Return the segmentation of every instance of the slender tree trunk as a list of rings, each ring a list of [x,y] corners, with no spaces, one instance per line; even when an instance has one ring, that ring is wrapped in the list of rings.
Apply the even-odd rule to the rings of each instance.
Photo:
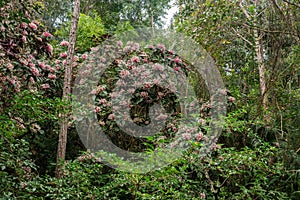
[[[264,58],[264,48],[263,39],[262,41],[263,34],[259,32],[259,30],[255,28],[254,29],[253,31],[255,44],[255,49],[257,61],[259,73],[260,90],[262,99],[263,121],[268,125],[271,121],[270,116],[268,112],[268,99],[266,81],[266,72]],[[256,0],[255,3],[255,15],[253,18],[254,24],[258,25],[260,23],[259,20],[259,12],[257,11],[257,7],[261,4],[261,0]]]
[[[262,97],[262,105],[264,120],[267,124],[270,122],[270,118],[268,114],[267,115],[268,109],[268,99],[266,85],[266,73],[264,59],[264,51],[262,37],[263,36],[258,33],[258,30],[255,29],[254,31],[255,49],[258,67],[259,73],[260,90]]]
[[[270,116],[268,112],[268,99],[266,83],[266,72],[264,58],[264,47],[262,37],[263,36],[256,27],[255,29],[254,27],[253,31],[254,47],[256,55],[258,70],[259,70],[259,74],[260,90],[262,99],[263,119],[266,123],[267,124],[269,124],[271,119],[270,120]],[[261,4],[260,0],[255,0],[255,7],[254,16],[251,16],[248,11],[247,11],[243,5],[243,0],[240,0],[239,5],[246,17],[248,21],[253,21],[254,24],[258,26],[259,24],[259,14],[257,10],[257,7]]]
[[[67,62],[64,79],[63,97],[62,98],[68,101],[70,100],[71,88],[72,70],[74,53],[76,41],[76,34],[78,26],[78,22],[80,13],[80,0],[74,0],[74,9],[73,13],[71,26],[70,30],[69,41],[68,53]],[[61,178],[63,175],[63,166],[65,159],[66,148],[67,138],[67,132],[69,117],[69,113],[63,113],[62,116],[61,124],[60,128],[57,153],[56,175],[57,178]]]

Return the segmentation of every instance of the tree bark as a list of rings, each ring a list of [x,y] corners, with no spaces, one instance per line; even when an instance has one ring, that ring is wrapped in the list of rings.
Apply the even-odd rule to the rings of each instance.
[[[259,71],[259,75],[260,89],[262,100],[263,119],[267,126],[270,122],[270,116],[268,113],[268,99],[266,81],[266,72],[264,58],[264,46],[262,37],[263,37],[258,28],[254,28],[253,31],[254,47],[256,55],[258,69]],[[257,7],[261,4],[260,0],[255,0],[255,9],[254,14],[252,17],[243,5],[243,1],[241,0],[240,0],[239,5],[246,17],[248,21],[252,21],[257,27],[259,23],[258,17],[259,19],[259,12],[257,11]]]
[[[74,7],[71,26],[70,31],[69,37],[69,41],[68,54],[66,67],[65,72],[64,81],[63,96],[62,98],[69,102],[70,98],[71,90],[72,70],[74,53],[76,41],[76,34],[78,27],[78,23],[80,12],[80,0],[74,0]],[[65,161],[66,146],[67,140],[67,133],[69,118],[69,113],[63,113],[61,123],[58,142],[57,156],[56,171],[55,173],[57,178],[61,178],[63,175],[63,165]]]

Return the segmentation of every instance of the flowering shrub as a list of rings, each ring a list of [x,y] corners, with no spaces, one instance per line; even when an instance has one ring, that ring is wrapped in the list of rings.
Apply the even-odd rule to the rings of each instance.
[[[10,93],[20,92],[23,88],[29,88],[33,90],[40,89],[45,89],[45,87],[40,88],[41,84],[52,81],[55,77],[57,69],[51,66],[52,64],[44,61],[45,59],[53,55],[53,48],[49,43],[52,36],[49,32],[44,32],[38,21],[32,20],[31,19],[35,12],[35,11],[29,2],[20,0],[19,4],[15,3],[15,4],[8,3],[1,7],[0,22],[1,20],[0,27],[1,31],[0,40],[0,82],[1,92],[0,90],[1,97],[5,97],[5,99],[9,99],[7,95]]]
[[[95,95],[95,104],[94,111],[97,115],[99,123],[103,130],[109,137],[112,142],[122,148],[132,151],[145,151],[149,146],[163,147],[167,143],[177,146],[171,143],[175,136],[182,119],[182,108],[176,95],[178,87],[183,81],[185,77],[189,77],[190,72],[198,73],[190,63],[181,58],[172,51],[167,49],[163,44],[151,45],[142,47],[137,43],[129,42],[125,45],[119,41],[114,44],[104,46],[104,51],[109,52],[111,48],[120,53],[109,65],[99,79],[97,87],[90,91],[90,95]],[[159,122],[167,120],[162,129],[158,131],[154,137],[145,138],[135,137],[125,132],[131,128],[130,126],[120,127],[115,120],[127,121],[131,121],[140,127],[145,127],[151,129],[152,120]],[[90,85],[86,77],[92,73],[91,68],[95,65],[100,68],[104,67],[107,61],[106,56],[100,57],[93,57],[97,54],[91,53],[87,61],[83,63],[85,68],[80,71],[78,75],[82,79],[77,83],[80,85]],[[183,140],[196,140],[200,142],[206,136],[203,134],[206,123],[206,119],[209,114],[209,109],[203,104],[203,115],[199,124],[199,130],[187,128],[183,128],[182,131],[189,131],[188,135],[184,135]],[[166,112],[157,114],[153,120],[150,117],[152,107],[161,104]],[[114,114],[127,107],[130,111],[130,117]],[[168,70],[177,75],[175,79],[168,82],[171,78],[167,73]],[[200,102],[191,102],[188,106],[197,108],[196,104],[204,102],[203,98]],[[135,83],[137,75],[143,84],[140,86]],[[123,99],[130,94],[130,103],[128,104],[127,99]],[[207,92],[204,88],[199,94]],[[198,131],[197,135],[193,136],[194,131]],[[98,48],[93,49],[96,52]],[[178,91],[182,93],[187,91]]]

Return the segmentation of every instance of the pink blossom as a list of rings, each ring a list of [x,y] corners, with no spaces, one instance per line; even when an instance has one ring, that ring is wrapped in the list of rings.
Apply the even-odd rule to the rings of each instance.
[[[219,156],[220,161],[223,161],[225,159],[221,156]]]
[[[120,48],[121,47],[123,46],[123,42],[122,41],[118,41],[117,44]]]
[[[141,92],[141,96],[144,98],[147,98],[148,97],[148,93],[146,92]]]
[[[154,46],[152,45],[148,45],[149,50],[150,49],[154,49]]]
[[[105,124],[105,122],[103,121],[99,121],[99,125],[102,126],[106,125]]]
[[[131,51],[131,47],[127,46],[126,45],[123,49],[124,52],[127,53]]]
[[[138,51],[140,47],[139,43],[134,43],[132,49],[136,51]]]
[[[60,60],[56,60],[55,63],[56,64],[60,64]]]
[[[95,52],[99,50],[99,48],[97,47],[93,47],[92,46],[91,51]]]
[[[66,65],[67,64],[67,60],[63,60],[62,64],[63,62],[63,65]]]
[[[34,30],[38,29],[37,28],[37,25],[33,22],[32,21],[29,25],[29,27],[33,29]]]
[[[175,52],[173,50],[169,50],[169,53],[174,54]]]
[[[183,61],[178,57],[177,56],[174,60],[175,63],[181,63]]]
[[[135,90],[136,89],[130,88],[132,89],[128,89],[128,93],[130,94],[134,94]]]
[[[50,85],[48,84],[42,84],[41,87],[41,89],[49,89],[50,87]]]
[[[109,94],[111,98],[114,98],[118,96],[119,95],[115,92],[113,92]]]
[[[112,104],[112,102],[107,102],[106,105],[107,108],[111,106]]]
[[[21,85],[20,81],[16,81],[15,89],[13,90],[17,93],[20,92]]]
[[[144,57],[147,57],[147,53],[145,52],[140,52],[142,53],[138,56]]]
[[[97,89],[95,89],[91,91],[90,94],[92,94],[97,95],[98,93]]]
[[[45,37],[53,37],[51,36],[53,35],[48,32],[43,32],[42,36]]]
[[[40,62],[37,64],[41,67],[39,68],[46,69],[45,63],[41,62]]]
[[[29,60],[32,60],[36,58],[32,55],[29,55]]]
[[[35,81],[33,77],[29,77],[31,78],[29,79],[31,83],[33,83],[34,85]]]
[[[195,134],[195,138],[197,141],[201,141],[203,138],[203,133],[200,131],[199,133]]]
[[[33,67],[31,67],[31,71],[34,76],[39,76],[39,70],[37,68]]]
[[[98,106],[95,107],[95,112],[97,113],[101,112],[101,108]]]
[[[56,79],[56,75],[54,74],[49,74],[48,77],[50,79]]]
[[[158,92],[158,97],[161,98],[164,96],[164,93],[160,92]]]
[[[180,69],[180,67],[174,67],[175,72],[176,71],[179,71]]]
[[[22,22],[21,25],[22,28],[25,29],[28,27],[28,24],[24,22]]]
[[[55,68],[56,70],[60,70],[61,68],[61,66],[60,65],[56,65]]]
[[[206,123],[207,122],[203,119],[201,117],[198,121],[201,125],[205,125]]]
[[[78,61],[79,57],[78,59],[78,56],[74,56],[73,59],[74,62]]]
[[[57,70],[56,69],[48,65],[47,66],[47,70],[51,72],[52,73],[53,73]]]
[[[38,37],[37,36],[37,40],[41,42],[42,42],[42,38]]]
[[[127,70],[123,70],[120,72],[120,76],[123,78],[130,74],[131,73]]]
[[[86,54],[82,54],[81,58],[85,60],[86,59],[88,58],[88,55]]]
[[[105,88],[104,87],[100,85],[100,87],[99,85],[97,89],[99,92],[103,92]]]
[[[23,35],[22,38],[22,42],[25,43],[27,42],[27,40],[26,36]]]
[[[16,82],[17,81],[13,78],[9,78],[8,80],[13,86]]]
[[[157,47],[159,49],[162,51],[165,51],[166,48],[165,45],[161,44],[158,44]]]
[[[155,85],[159,85],[161,81],[160,79],[154,79],[153,82]]]
[[[183,133],[182,136],[184,140],[191,140],[192,137],[190,133]]]
[[[200,197],[201,199],[205,199],[206,197],[205,193],[203,191],[201,194],[200,192]]]
[[[69,42],[67,41],[62,41],[60,44],[60,46],[66,47],[69,46]]]
[[[227,95],[228,90],[226,89],[222,89],[221,91],[220,89],[220,94],[225,95]]]
[[[108,117],[108,119],[113,120],[115,119],[115,115],[114,114],[110,114]]]
[[[66,53],[68,52],[64,52],[60,54],[61,59],[62,58],[66,58],[68,54]]]
[[[107,100],[105,99],[100,99],[99,102],[99,104],[103,104],[107,103]]]
[[[130,61],[132,62],[139,63],[140,62],[140,58],[137,56],[133,56]]]
[[[230,96],[229,98],[228,96],[228,101],[233,102],[231,103],[235,102],[236,99],[234,97]]]
[[[113,111],[115,112],[119,110],[119,107],[117,106],[113,106]]]
[[[10,70],[8,71],[12,71],[14,67],[11,63],[9,63],[5,66]]]
[[[48,44],[47,44],[46,49],[51,55],[53,50],[53,49],[52,45]]]
[[[144,83],[144,88],[147,89],[151,88],[151,83]]]
[[[21,33],[26,36],[28,35],[28,32],[25,30]]]

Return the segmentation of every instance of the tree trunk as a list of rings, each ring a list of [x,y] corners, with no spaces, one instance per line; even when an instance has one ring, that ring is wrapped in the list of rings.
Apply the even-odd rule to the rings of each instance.
[[[73,13],[71,26],[70,31],[68,52],[67,63],[65,71],[64,81],[63,96],[62,98],[66,100],[67,102],[70,100],[71,88],[72,70],[74,53],[76,41],[76,34],[78,26],[78,22],[80,13],[80,0],[74,0],[74,9]],[[63,113],[61,123],[58,142],[56,170],[56,177],[60,179],[63,175],[63,165],[65,161],[66,146],[67,140],[67,133],[69,117],[69,113]]]
[[[255,29],[254,27],[253,31],[254,47],[256,55],[258,69],[259,71],[259,75],[260,89],[262,100],[263,118],[264,122],[268,125],[270,122],[270,116],[268,112],[268,100],[266,82],[266,72],[264,60],[264,47],[262,38],[263,36],[256,27]],[[260,0],[255,0],[255,7],[254,14],[252,17],[243,5],[243,0],[239,0],[239,5],[246,17],[249,22],[253,21],[254,25],[259,26],[259,12],[257,11],[257,7],[261,4]]]
[[[263,34],[259,32],[258,28],[257,30],[255,27],[253,31],[255,44],[255,49],[257,61],[259,73],[260,90],[262,99],[263,119],[267,126],[270,122],[271,121],[270,116],[268,112],[268,99],[266,83],[266,74],[264,58],[264,50],[263,39],[262,41]],[[254,24],[258,26],[260,24],[259,19],[259,12],[257,11],[257,7],[261,4],[261,0],[256,0],[255,3],[255,15],[253,18]]]
[[[256,54],[259,73],[260,90],[262,98],[262,102],[263,116],[264,120],[268,125],[270,121],[270,117],[267,112],[268,112],[268,99],[266,85],[266,75],[264,59],[264,50],[263,46],[262,35],[259,35],[258,30],[254,29],[255,50]]]

